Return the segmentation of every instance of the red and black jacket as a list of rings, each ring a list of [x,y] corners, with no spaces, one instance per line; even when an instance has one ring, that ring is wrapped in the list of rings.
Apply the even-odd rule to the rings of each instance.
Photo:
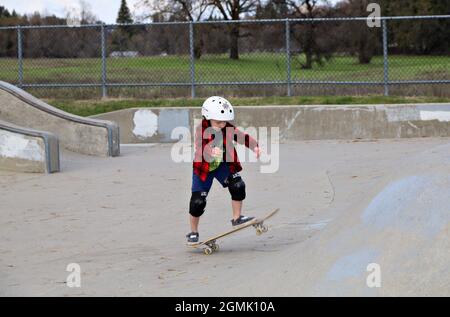
[[[201,124],[196,128],[194,144],[195,146],[195,151],[193,165],[194,173],[198,175],[201,180],[205,181],[208,175],[210,162],[212,158],[211,152],[213,147],[216,146],[214,142],[217,132],[212,129],[209,120],[203,119]],[[227,122],[226,126],[221,130],[223,142],[224,160],[229,166],[231,174],[241,171],[242,167],[239,161],[236,150],[234,146],[233,141],[243,144],[248,148],[252,150],[259,145],[257,141],[248,134],[241,131],[231,124]]]

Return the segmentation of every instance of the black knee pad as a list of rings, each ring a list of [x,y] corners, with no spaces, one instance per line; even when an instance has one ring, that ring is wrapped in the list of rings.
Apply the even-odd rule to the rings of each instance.
[[[228,178],[228,189],[232,197],[232,200],[239,201],[241,201],[245,199],[246,195],[245,187],[245,183],[239,175],[240,174],[236,173],[231,175]]]
[[[192,216],[196,217],[200,217],[204,212],[206,205],[206,198],[208,193],[206,192],[202,192],[198,191],[196,192],[192,192],[192,195],[190,201],[190,205],[189,212]]]

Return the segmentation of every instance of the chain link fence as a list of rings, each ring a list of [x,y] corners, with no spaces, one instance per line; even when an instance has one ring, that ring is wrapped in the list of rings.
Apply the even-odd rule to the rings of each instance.
[[[53,98],[132,97],[142,98],[157,97],[196,97],[218,94],[238,96],[351,95],[376,94],[449,96],[450,72],[450,16],[382,17],[378,27],[368,27],[367,18],[334,18],[266,20],[181,22],[121,25],[84,25],[73,27],[63,25],[0,27],[0,79],[29,90],[41,97]]]

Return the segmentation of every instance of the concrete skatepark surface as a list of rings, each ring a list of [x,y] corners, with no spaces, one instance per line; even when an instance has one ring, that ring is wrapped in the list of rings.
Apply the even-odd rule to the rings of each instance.
[[[280,213],[270,220],[270,231],[258,238],[252,229],[242,231],[220,241],[220,251],[210,256],[186,247],[184,235],[189,231],[187,207],[189,200],[192,168],[190,163],[174,163],[170,158],[171,144],[156,144],[152,146],[122,146],[120,158],[85,156],[68,152],[61,152],[63,173],[46,175],[0,172],[1,203],[0,214],[0,296],[23,295],[64,296],[252,296],[355,295],[360,296],[427,295],[450,296],[450,164],[450,138],[424,138],[369,141],[290,141],[280,144],[280,168],[276,174],[259,174],[260,163],[244,163],[243,177],[247,185],[247,198],[244,203],[244,214],[257,216],[279,206]],[[228,229],[231,216],[229,193],[215,183],[209,196],[206,212],[201,221],[200,233],[203,238]],[[68,288],[65,283],[68,273],[65,269],[70,262],[81,265],[81,288]],[[378,263],[381,270],[381,288],[369,288],[366,283],[368,263]]]

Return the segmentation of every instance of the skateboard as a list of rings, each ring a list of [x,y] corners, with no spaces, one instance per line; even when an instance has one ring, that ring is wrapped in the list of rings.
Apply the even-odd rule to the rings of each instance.
[[[265,216],[261,218],[256,218],[221,234],[215,236],[204,241],[191,244],[187,244],[187,246],[195,248],[202,248],[204,253],[207,255],[209,255],[219,250],[219,245],[217,244],[217,240],[233,233],[252,226],[255,228],[257,236],[268,231],[268,226],[264,225],[264,221],[268,219],[274,215],[279,211],[279,207]]]

